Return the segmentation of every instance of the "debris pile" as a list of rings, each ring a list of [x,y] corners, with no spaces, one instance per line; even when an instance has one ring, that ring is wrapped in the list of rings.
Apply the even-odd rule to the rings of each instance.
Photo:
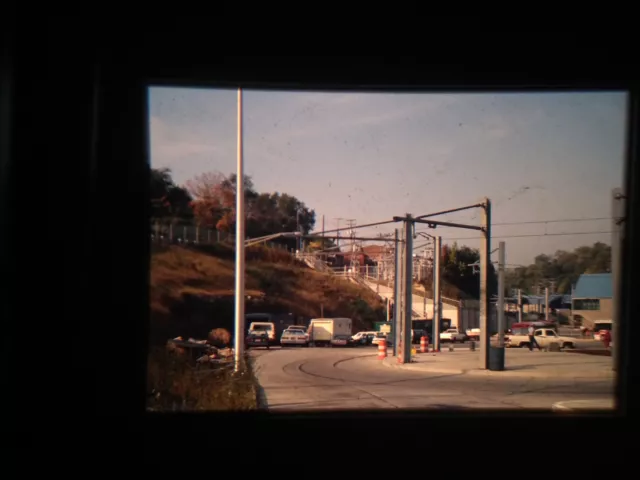
[[[185,355],[189,354],[192,360],[195,361],[196,366],[217,364],[222,363],[228,363],[234,356],[234,350],[231,348],[219,348],[210,344],[208,340],[200,340],[192,338],[185,339],[181,336],[168,340],[167,349],[172,353],[180,355]]]

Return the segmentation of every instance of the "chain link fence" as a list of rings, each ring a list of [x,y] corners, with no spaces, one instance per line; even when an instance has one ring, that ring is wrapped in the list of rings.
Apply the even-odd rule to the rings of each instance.
[[[235,245],[235,235],[231,233],[215,229],[203,227],[197,225],[176,223],[162,222],[152,222],[150,226],[150,238],[153,243],[166,245],[173,244],[210,245],[223,243]],[[285,244],[276,242],[264,242],[264,246],[280,250],[289,251],[294,251]],[[251,240],[248,236],[245,240]]]

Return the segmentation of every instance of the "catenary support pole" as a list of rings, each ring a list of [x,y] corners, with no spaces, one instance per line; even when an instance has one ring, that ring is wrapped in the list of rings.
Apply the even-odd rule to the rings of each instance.
[[[245,305],[245,239],[244,182],[243,147],[243,120],[242,89],[238,89],[237,104],[237,163],[236,198],[236,229],[235,274],[235,369],[236,373],[241,367],[244,355]]]
[[[550,320],[549,313],[549,288],[547,287],[545,287],[545,321],[549,321]]]
[[[433,348],[435,352],[440,352],[440,329],[442,322],[441,280],[442,268],[442,237],[439,236],[435,238],[434,255],[434,271],[433,269],[434,281],[433,296],[434,308],[432,329],[433,333]]]
[[[399,325],[400,307],[401,301],[400,286],[401,268],[402,262],[401,249],[403,248],[403,244],[399,242],[399,230],[395,228],[395,247],[394,270],[393,315],[391,321],[392,321],[393,343],[393,356],[398,355],[398,350],[397,348],[399,336]]]
[[[489,267],[491,247],[491,203],[489,199],[485,198],[482,210],[482,235],[480,253],[480,307],[481,363],[481,368],[488,369],[489,365],[490,329],[489,331],[490,299],[488,290],[489,282]]]
[[[613,358],[613,368],[616,372],[619,357],[618,355],[621,345],[621,341],[619,335],[621,281],[621,253],[623,229],[622,228],[624,217],[624,197],[621,189],[617,188],[612,190],[612,216],[611,259],[612,285],[613,294],[612,301],[612,334],[613,346],[612,350]]]
[[[521,289],[517,289],[517,297],[518,319],[518,323],[522,323],[523,319],[523,312],[522,297],[522,293]]]
[[[413,223],[411,220],[411,215],[407,214],[407,219],[404,223],[404,260],[403,283],[404,297],[403,314],[402,363],[409,363],[411,360],[412,334],[411,336],[412,324],[412,305],[413,291],[412,287],[413,275],[413,254],[412,250],[413,240]]]
[[[505,242],[501,241],[499,244],[498,256],[499,254],[498,267],[498,300],[497,305],[498,327],[498,344],[500,348],[504,348],[504,333],[506,329],[505,320],[505,310],[504,306],[505,302],[505,275],[506,251]]]

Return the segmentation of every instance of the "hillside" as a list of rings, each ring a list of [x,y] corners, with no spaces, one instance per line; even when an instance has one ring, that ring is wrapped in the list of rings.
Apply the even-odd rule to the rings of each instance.
[[[211,329],[221,327],[233,331],[234,309],[234,250],[228,246],[219,244],[214,246],[186,247],[176,246],[162,247],[154,246],[152,253],[150,279],[150,300],[151,314],[150,339],[152,344],[161,345],[169,338],[179,335],[204,338]],[[354,319],[354,329],[370,329],[374,321],[384,320],[384,305],[372,291],[362,288],[343,279],[316,272],[296,261],[286,252],[260,247],[253,247],[247,250],[246,277],[246,313],[270,312],[275,313],[291,313],[295,318],[302,317],[306,319],[320,316],[322,304],[325,316],[345,316]]]

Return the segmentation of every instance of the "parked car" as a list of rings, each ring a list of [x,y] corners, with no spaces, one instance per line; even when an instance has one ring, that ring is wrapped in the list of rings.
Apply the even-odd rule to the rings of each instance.
[[[332,347],[337,346],[355,346],[355,342],[350,335],[342,334],[338,334],[340,335],[335,335],[331,340],[331,345]]]
[[[303,346],[305,347],[309,345],[309,337],[304,330],[297,328],[289,328],[284,330],[280,339],[280,344],[283,346]]]
[[[270,340],[269,335],[267,331],[251,331],[246,338],[246,348],[255,347],[266,347],[268,350],[270,347]]]
[[[372,338],[378,332],[372,332],[362,331],[355,334],[351,337],[353,341],[357,344],[364,345],[370,344],[371,337]]]
[[[466,334],[461,332],[456,328],[450,328],[440,334],[440,342],[450,342],[454,343],[459,342],[464,342],[467,338]]]

